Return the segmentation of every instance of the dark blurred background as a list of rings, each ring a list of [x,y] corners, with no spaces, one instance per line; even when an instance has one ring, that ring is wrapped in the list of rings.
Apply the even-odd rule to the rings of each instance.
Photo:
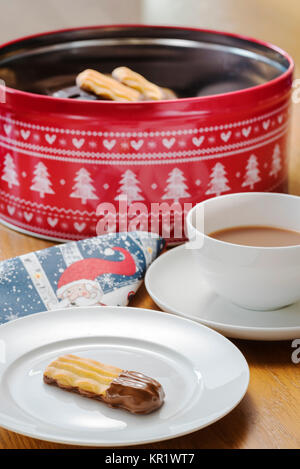
[[[2,42],[12,38],[46,30],[84,25],[118,23],[144,23],[178,25],[186,25],[223,30],[252,36],[275,43],[289,52],[300,62],[299,34],[300,22],[300,0],[148,0],[0,0],[1,14],[0,41]]]

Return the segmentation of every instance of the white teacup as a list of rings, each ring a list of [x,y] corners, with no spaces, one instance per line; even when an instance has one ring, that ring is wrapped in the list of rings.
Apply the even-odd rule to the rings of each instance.
[[[300,231],[300,197],[286,194],[270,193],[238,193],[213,198],[199,203],[188,213],[187,220],[188,235],[190,242],[187,246],[194,251],[199,267],[199,271],[216,292],[244,308],[259,310],[269,310],[282,307],[300,300],[300,246],[270,247],[257,247],[233,244],[212,238],[207,234],[226,228],[255,225],[271,226]]]

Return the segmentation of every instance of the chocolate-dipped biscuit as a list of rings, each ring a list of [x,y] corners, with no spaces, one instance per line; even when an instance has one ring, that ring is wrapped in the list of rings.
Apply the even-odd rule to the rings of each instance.
[[[78,357],[74,355],[65,355],[54,360],[45,370],[43,379],[46,384],[55,385],[65,390],[75,392],[84,396],[100,400],[112,407],[125,409],[134,414],[147,414],[156,410],[163,404],[165,395],[162,387],[159,382],[141,373],[133,371],[126,371],[119,368],[103,364],[94,360]]]

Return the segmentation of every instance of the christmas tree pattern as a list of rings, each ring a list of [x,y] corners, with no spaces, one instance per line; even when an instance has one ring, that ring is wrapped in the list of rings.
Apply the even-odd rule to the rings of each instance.
[[[270,177],[271,176],[277,177],[278,174],[282,168],[281,161],[280,153],[280,148],[278,144],[276,144],[274,148],[273,154],[272,157],[271,171],[269,173]]]
[[[224,165],[220,163],[216,163],[216,164],[213,168],[211,173],[210,178],[211,179],[208,185],[208,189],[206,192],[207,195],[211,194],[215,194],[217,196],[224,192],[226,192],[231,189],[230,188],[228,184],[228,180],[226,176],[227,173],[226,173]]]
[[[253,189],[255,183],[259,182],[261,179],[259,175],[260,171],[258,167],[257,157],[253,154],[249,157],[246,168],[246,172],[244,180],[242,187],[246,187],[249,186],[251,190],[252,189]]]
[[[14,161],[10,154],[6,154],[4,158],[4,167],[3,174],[1,179],[7,182],[10,189],[14,185],[19,186],[19,183]]]
[[[165,194],[162,196],[162,200],[173,199],[176,204],[180,199],[185,198],[192,196],[185,190],[189,188],[185,183],[186,179],[183,172],[177,168],[175,168],[169,173],[167,181],[167,186],[165,190]]]
[[[33,183],[30,188],[30,190],[39,192],[41,198],[44,198],[45,194],[54,194],[54,192],[52,188],[51,189],[51,184],[48,171],[45,165],[41,162],[39,162],[35,167],[34,172],[34,176],[32,182]]]
[[[82,204],[86,204],[87,199],[99,199],[95,193],[95,189],[92,183],[92,179],[89,172],[85,168],[81,168],[76,174],[75,180],[74,178],[75,183],[72,189],[75,191],[70,194],[70,197],[75,198],[80,198],[82,203]]]
[[[120,194],[115,197],[115,200],[119,200],[121,195],[122,196],[126,195],[128,205],[134,201],[139,201],[144,199],[141,193],[141,189],[138,186],[139,182],[137,179],[136,175],[130,170],[126,170],[123,174],[120,183],[120,187],[118,191],[119,193]]]

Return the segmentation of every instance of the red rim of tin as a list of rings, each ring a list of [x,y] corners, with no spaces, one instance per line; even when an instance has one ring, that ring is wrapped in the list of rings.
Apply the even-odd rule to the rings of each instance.
[[[241,90],[211,95],[207,96],[183,98],[171,100],[132,102],[127,103],[100,101],[92,101],[84,100],[76,101],[71,99],[59,98],[19,90],[14,88],[6,87],[6,92],[10,98],[18,98],[19,104],[28,105],[28,98],[32,104],[42,105],[45,112],[45,106],[50,111],[57,112],[59,104],[64,107],[64,113],[85,114],[97,113],[99,106],[108,108],[115,111],[118,109],[124,111],[124,107],[138,108],[144,111],[159,106],[162,111],[163,106],[171,107],[175,110],[184,110],[187,105],[195,105],[200,104],[205,105],[204,113],[211,110],[217,111],[215,104],[220,106],[220,111],[224,112],[224,106],[230,106],[231,112],[233,108],[238,109],[246,105],[255,103],[256,110],[263,103],[270,99],[276,103],[277,99],[281,100],[284,94],[290,92],[294,67],[294,62],[290,55],[280,48],[270,43],[242,35],[232,33],[199,28],[195,28],[160,25],[128,24],[113,24],[109,25],[103,25],[85,26],[77,28],[69,28],[49,31],[27,36],[10,41],[0,45],[0,51],[5,47],[22,42],[22,41],[54,34],[81,30],[131,27],[135,28],[164,29],[194,31],[211,33],[222,36],[223,35],[251,42],[258,45],[268,48],[280,54],[288,61],[289,65],[288,69],[279,76],[265,83]],[[201,113],[200,108],[197,112]]]

